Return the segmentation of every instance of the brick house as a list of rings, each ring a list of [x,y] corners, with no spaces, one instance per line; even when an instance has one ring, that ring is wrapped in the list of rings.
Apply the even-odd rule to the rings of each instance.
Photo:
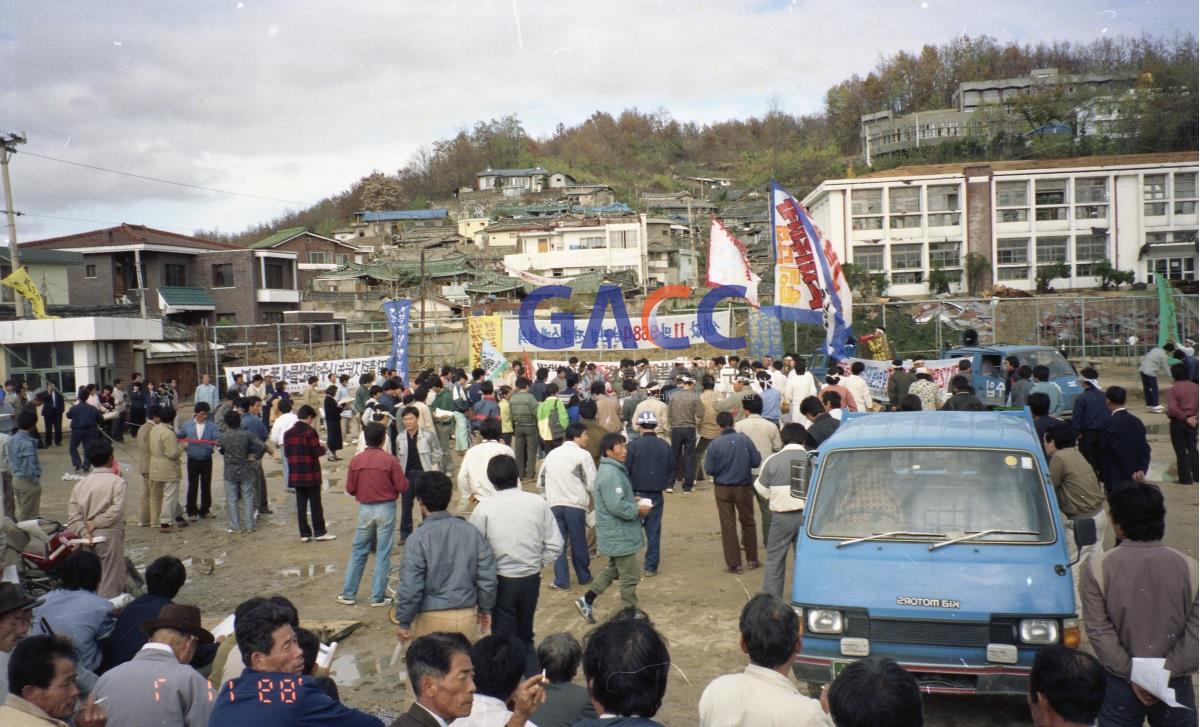
[[[186,325],[221,322],[238,324],[281,323],[285,311],[298,310],[300,299],[297,252],[279,249],[251,249],[137,225],[125,224],[116,227],[23,243],[21,248],[62,250],[81,254],[84,264],[72,267],[68,273],[71,306],[90,307],[139,302],[144,292],[146,314]]]
[[[312,290],[312,281],[323,273],[334,270],[350,263],[365,263],[368,256],[367,252],[348,242],[316,234],[303,227],[283,229],[264,239],[250,245],[250,249],[255,250],[286,252],[293,252],[297,254],[297,264],[299,275],[299,287],[302,292]]]

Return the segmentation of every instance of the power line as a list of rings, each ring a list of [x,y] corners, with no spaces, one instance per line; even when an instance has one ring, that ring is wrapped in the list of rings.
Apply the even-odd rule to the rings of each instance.
[[[126,223],[122,221],[106,220],[99,219],[58,216],[32,213],[14,210],[13,212],[14,216],[67,221],[83,222],[103,224],[121,225]],[[186,230],[182,228],[160,227],[155,228],[192,235],[196,230]],[[0,210],[0,214],[7,213],[7,210]]]
[[[283,203],[291,205],[307,206],[312,203],[238,192],[203,186],[112,169],[25,151],[23,154],[42,159],[88,169],[110,173],[133,178],[192,189],[228,195]]]

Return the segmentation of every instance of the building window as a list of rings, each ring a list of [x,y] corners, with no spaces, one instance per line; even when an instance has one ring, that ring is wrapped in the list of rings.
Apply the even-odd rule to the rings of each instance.
[[[218,313],[216,316],[216,321],[217,325],[236,325],[236,313]]]
[[[261,316],[264,323],[272,324],[283,323],[284,319],[284,314],[280,311],[262,311]]]
[[[954,226],[959,224],[959,185],[936,185],[927,188],[927,207],[929,212],[928,221],[928,226]]]
[[[93,264],[85,265],[85,277],[91,279],[97,278],[97,266]]]
[[[996,183],[996,204],[997,208],[1010,207],[1025,207],[1029,206],[1028,195],[1028,181],[1004,181]]]
[[[591,236],[578,238],[569,242],[568,247],[569,250],[593,249],[601,249],[605,247],[605,238],[602,234],[601,236]]]
[[[638,247],[638,234],[637,230],[615,230],[609,232],[610,247],[614,249],[634,249]]]
[[[1035,180],[1035,219],[1039,221],[1061,221],[1069,219],[1069,209],[1066,205],[1067,198],[1066,193],[1067,180],[1063,179]]]
[[[921,191],[919,187],[894,187],[889,190],[889,228],[894,229],[917,228],[921,227]]]
[[[1037,262],[1040,264],[1066,262],[1067,259],[1067,245],[1068,239],[1065,237],[1043,237],[1037,239],[1036,248]]]
[[[1197,173],[1175,173],[1174,178],[1174,204],[1173,208],[1174,214],[1183,215],[1195,215],[1197,211]]]
[[[929,243],[929,264],[931,268],[938,267],[946,269],[955,269],[961,267],[960,242],[947,242]]]
[[[922,248],[922,244],[897,244],[891,246],[891,268],[893,271],[904,270],[918,270],[923,269]]]
[[[1027,222],[1029,218],[1029,212],[1027,208],[1020,208],[1018,209],[1009,209],[997,210],[997,222]]]
[[[351,264],[351,256],[348,254],[337,254],[335,257],[336,264],[340,266],[345,266]]]
[[[212,288],[218,288],[233,287],[234,283],[233,272],[231,263],[225,263],[223,264],[216,264],[212,265]]]
[[[31,391],[42,387],[48,381],[53,382],[64,395],[74,394],[76,388],[74,365],[74,343],[66,343],[18,345],[5,346],[8,351],[8,378],[18,383],[27,382]]]
[[[852,190],[851,197],[852,230],[873,230],[882,229],[883,223],[882,189]]]
[[[332,264],[332,253],[321,251],[310,251],[308,254],[308,263],[313,264]]]
[[[1164,216],[1166,212],[1166,201],[1167,196],[1166,185],[1167,177],[1164,173],[1157,175],[1146,175],[1143,179],[1144,216]]]
[[[1029,262],[1029,238],[1023,238],[997,239],[997,265],[1014,264],[1024,264]]]
[[[1094,219],[1102,220],[1107,218],[1107,205],[1080,205],[1075,207],[1075,219],[1079,220]]]
[[[1176,243],[1197,243],[1200,231],[1196,230],[1188,230],[1184,231],[1176,231],[1172,233],[1172,241]]]
[[[1107,235],[1092,235],[1090,236],[1077,236],[1075,240],[1075,261],[1080,262],[1093,262],[1107,259]]]
[[[891,282],[894,284],[920,284],[923,280],[923,273],[920,271],[914,271],[912,272],[897,272],[892,274]]]
[[[186,266],[181,264],[164,264],[164,286],[182,287],[187,285],[186,276]]]
[[[997,267],[997,280],[1004,281],[1025,280],[1029,279],[1029,265],[1018,266]]]
[[[1147,270],[1172,280],[1196,280],[1196,260],[1195,256],[1185,257],[1159,258],[1148,260]]]
[[[267,262],[265,265],[265,283],[264,287],[268,289],[284,289],[289,290],[294,289],[292,278],[292,269],[290,264],[275,262]]]
[[[1075,202],[1080,204],[1087,203],[1103,203],[1108,201],[1107,194],[1107,178],[1099,177],[1101,178],[1077,178],[1075,181]]]
[[[858,245],[853,248],[853,263],[868,273],[881,273],[885,271],[884,262],[884,251],[882,246],[868,246]]]
[[[1146,233],[1145,240],[1146,244],[1150,245],[1155,244],[1162,244],[1168,242],[1168,233],[1164,232],[1152,232]]]

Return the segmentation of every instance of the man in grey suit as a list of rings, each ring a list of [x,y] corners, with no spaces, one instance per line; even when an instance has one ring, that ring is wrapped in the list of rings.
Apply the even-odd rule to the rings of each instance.
[[[204,677],[188,665],[199,644],[213,644],[213,635],[201,627],[201,613],[197,607],[170,603],[164,606],[157,617],[144,622],[140,628],[150,639],[131,660],[107,672],[97,681],[94,691],[96,699],[107,697],[108,727],[136,727],[142,725],[178,725],[186,727],[207,727],[216,695]]]

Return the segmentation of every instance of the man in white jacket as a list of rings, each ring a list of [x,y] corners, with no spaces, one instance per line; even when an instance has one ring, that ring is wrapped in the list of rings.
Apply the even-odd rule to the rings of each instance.
[[[800,402],[809,396],[816,396],[818,391],[818,385],[812,373],[807,371],[805,363],[797,358],[792,372],[788,378],[783,391],[784,399],[789,405],[788,421],[806,426],[807,421],[799,411]]]
[[[588,436],[585,425],[581,422],[574,422],[567,427],[565,442],[547,454],[538,477],[538,489],[543,493],[556,521],[564,542],[563,549],[555,560],[553,590],[567,590],[570,586],[570,574],[567,563],[568,545],[579,585],[591,583],[590,558],[587,540],[587,516],[596,476],[596,468],[591,455],[587,450]]]
[[[276,418],[268,437],[268,447],[281,463],[283,484],[288,485],[288,466],[287,459],[283,455],[283,441],[284,435],[299,419],[293,409],[293,402],[287,398],[281,398],[278,404],[280,413]],[[288,486],[288,492],[292,491],[292,487]]]
[[[762,591],[782,598],[786,578],[787,558],[789,552],[794,549],[799,530],[803,523],[804,500],[792,497],[790,493],[792,463],[808,456],[803,446],[806,430],[798,424],[790,423],[782,427],[781,436],[783,446],[780,451],[767,457],[762,463],[754,486],[759,497],[767,499],[771,515],[771,526],[766,547],[767,551]]]
[[[496,490],[487,475],[488,464],[495,456],[502,455],[515,456],[512,448],[500,441],[502,427],[500,421],[492,416],[480,422],[479,432],[483,441],[470,447],[464,455],[458,472],[457,483],[460,496],[460,509],[465,510],[470,502],[479,502],[484,499],[496,495]]]
[[[841,383],[852,395],[857,405],[857,410],[861,412],[870,411],[873,405],[873,398],[871,394],[869,385],[861,375],[865,370],[865,364],[860,361],[854,361],[851,366],[851,374],[842,378]]]

